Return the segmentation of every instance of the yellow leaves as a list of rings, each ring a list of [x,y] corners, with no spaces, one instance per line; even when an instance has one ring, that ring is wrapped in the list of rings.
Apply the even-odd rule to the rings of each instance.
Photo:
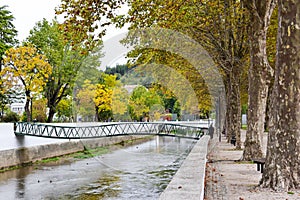
[[[76,97],[78,106],[79,114],[83,116],[84,117],[89,116],[93,116],[95,113],[95,105],[93,99],[95,95],[96,86],[91,84],[92,83],[88,80],[85,80],[83,86],[84,87],[80,90],[79,91]]]
[[[93,99],[93,100],[95,104],[98,109],[98,112],[109,111],[111,110],[112,98],[112,93],[113,93],[112,89],[106,88],[105,85],[101,84],[97,84],[96,86],[95,95]]]
[[[113,90],[109,88],[105,85],[104,84],[100,84],[92,85],[90,80],[85,80],[84,83],[83,87],[78,93],[76,97],[78,102],[79,110],[80,114],[84,116],[92,116],[96,109],[98,113],[98,114],[112,110],[112,106]]]
[[[113,90],[112,101],[112,110],[114,115],[124,115],[127,111],[128,110],[127,108],[129,101],[129,95],[126,89],[119,87],[118,87]]]
[[[104,82],[106,86],[107,87],[112,88],[119,84],[117,80],[116,82],[117,75],[108,75],[104,74]]]
[[[0,73],[0,75],[3,79],[4,85],[9,86],[13,84],[21,83],[24,87],[25,91],[39,93],[37,92],[41,92],[47,81],[49,76],[52,72],[52,68],[48,62],[47,63],[45,55],[38,54],[36,49],[30,46],[20,46],[22,47],[12,48],[7,51],[4,60],[4,67]]]

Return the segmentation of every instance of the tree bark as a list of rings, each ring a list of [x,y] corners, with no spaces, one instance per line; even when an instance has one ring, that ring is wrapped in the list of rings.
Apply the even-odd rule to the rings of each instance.
[[[230,125],[232,120],[231,119],[231,107],[227,105],[230,105],[230,99],[231,89],[230,84],[231,86],[230,80],[228,72],[225,76],[225,82],[224,80],[225,85],[226,107],[225,121],[224,128],[224,132],[227,139],[227,142],[230,142],[230,139],[232,135],[230,131]]]
[[[54,116],[56,112],[55,107],[54,106],[50,106],[49,109],[48,117],[46,122],[49,123],[51,123],[53,120]]]
[[[271,188],[277,190],[283,190],[287,191],[294,188],[300,188],[300,64],[300,5],[297,0],[279,0],[279,25],[277,41],[277,61],[275,71],[275,79],[272,100],[272,107],[270,129],[265,168],[262,179],[261,186]]]
[[[262,139],[264,131],[265,117],[267,100],[270,81],[274,70],[270,67],[267,56],[266,45],[267,30],[269,25],[271,16],[275,6],[276,2],[273,0],[264,1],[246,0],[245,3],[249,11],[250,19],[250,31],[249,35],[250,43],[250,53],[251,59],[248,77],[249,84],[248,95],[247,129],[246,138],[244,145],[243,160],[251,160],[254,158],[259,158],[263,157],[262,146]]]
[[[241,71],[242,71],[239,66],[234,66],[230,72],[226,74],[225,78],[226,98],[226,112],[225,133],[227,138],[227,142],[231,142],[232,139],[235,138],[236,144],[236,149],[241,149],[241,116],[241,112],[240,91],[240,83]]]
[[[31,101],[30,92],[28,91],[25,92],[26,98],[25,106],[24,109],[26,113],[27,121],[28,122],[32,121],[31,120],[31,112],[29,106],[30,108],[30,99]]]
[[[236,149],[241,149],[241,111],[240,92],[240,82],[241,72],[240,67],[236,66],[232,68],[232,72],[230,77],[231,81],[231,88],[229,104],[231,117],[231,122],[229,126],[229,129],[231,133],[231,137],[234,136],[236,141]]]

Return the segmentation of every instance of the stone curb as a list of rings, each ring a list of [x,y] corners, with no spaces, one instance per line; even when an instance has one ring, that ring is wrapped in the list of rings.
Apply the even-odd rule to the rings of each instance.
[[[195,200],[204,199],[204,188],[206,161],[208,143],[211,136],[205,135],[198,141],[181,166],[174,176],[173,178],[159,198],[161,200],[167,200],[184,199]]]

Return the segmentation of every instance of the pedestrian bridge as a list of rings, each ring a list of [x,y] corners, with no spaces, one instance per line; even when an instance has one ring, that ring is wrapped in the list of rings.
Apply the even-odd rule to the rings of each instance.
[[[40,137],[62,139],[86,139],[106,137],[120,136],[131,135],[155,135],[164,136],[181,137],[194,139],[198,139],[204,135],[208,133],[209,122],[203,123],[173,122],[129,122],[107,123],[90,123],[50,124],[36,123],[18,122],[14,124],[14,131],[16,135],[23,135]]]

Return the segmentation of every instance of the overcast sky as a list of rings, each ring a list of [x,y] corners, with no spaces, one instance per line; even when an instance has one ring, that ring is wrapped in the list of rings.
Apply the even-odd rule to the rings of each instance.
[[[46,18],[47,20],[51,20],[54,18],[55,14],[54,8],[60,4],[60,0],[0,0],[1,4],[1,6],[6,5],[8,6],[7,10],[11,11],[15,19],[14,22],[13,22],[18,32],[18,36],[17,38],[21,41],[22,41],[27,37],[29,36],[29,31],[34,27],[37,22],[43,20],[41,19]]]
[[[37,22],[45,18],[49,21],[55,18],[55,7],[60,6],[60,0],[0,0],[0,6],[7,5],[9,11],[11,11],[15,19],[13,22],[18,32],[17,39],[21,42],[26,39],[29,35],[29,31],[34,27]],[[113,66],[117,63],[125,63],[124,59],[119,57],[124,57],[124,54],[129,50],[125,50],[123,46],[117,43],[114,38],[120,39],[119,34],[126,32],[127,28],[121,30],[110,27],[107,31],[107,35],[103,38],[104,42],[107,41],[105,45],[104,51],[106,55],[102,60],[102,64],[101,68],[111,65]],[[126,10],[126,7],[123,9]]]

